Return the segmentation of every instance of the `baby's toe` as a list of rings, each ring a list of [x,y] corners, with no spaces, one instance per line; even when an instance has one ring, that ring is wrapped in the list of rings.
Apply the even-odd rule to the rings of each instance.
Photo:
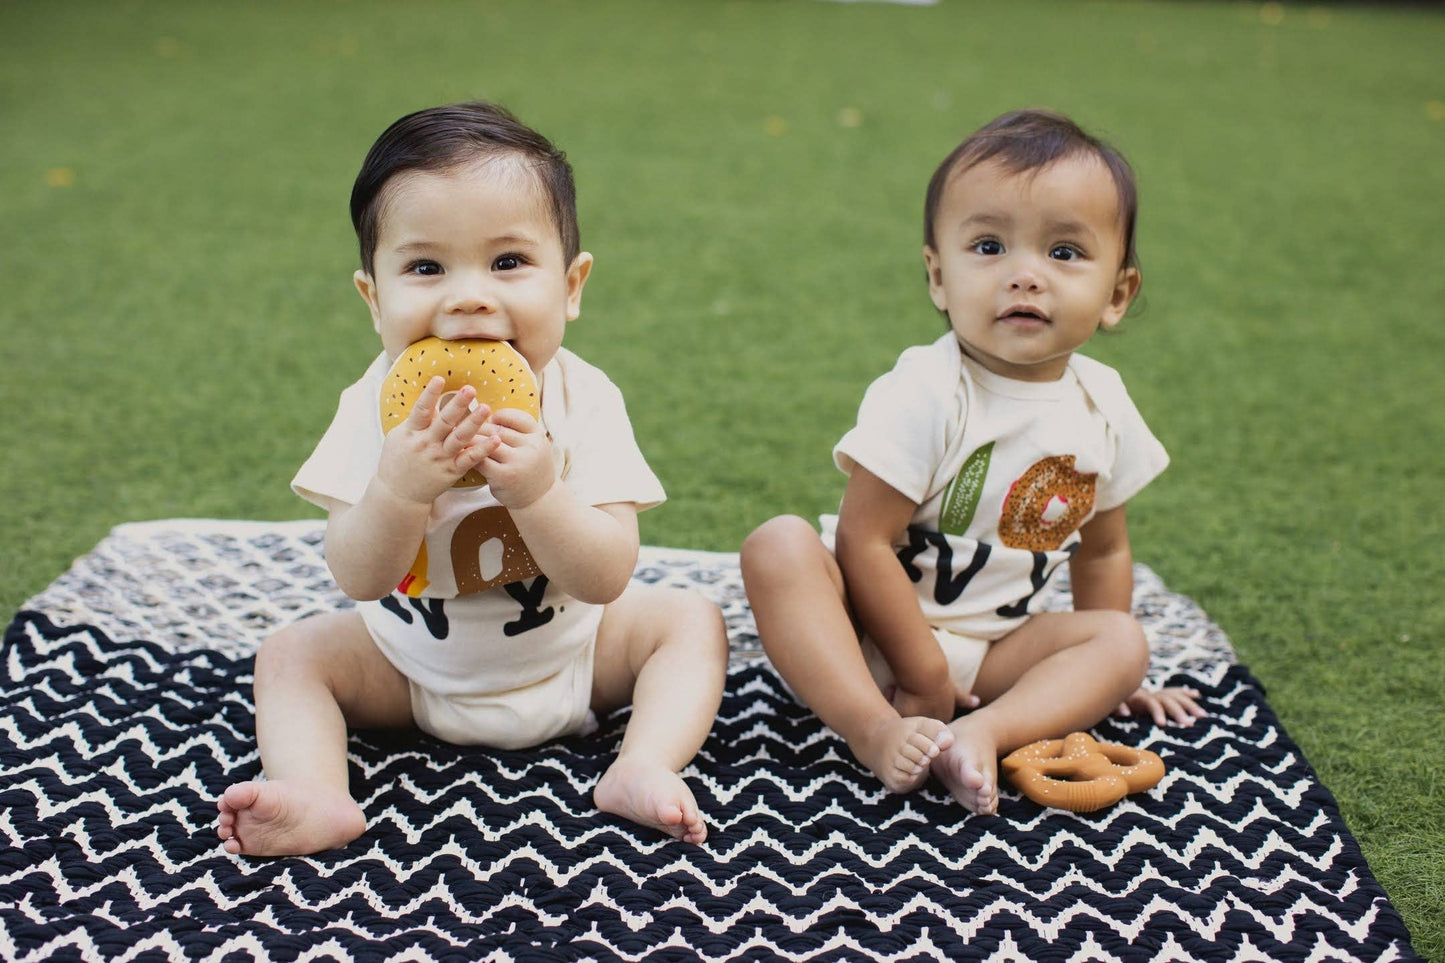
[[[952,729],[944,723],[933,720],[937,727],[928,734],[934,746],[940,751],[944,751],[952,747],[956,739],[955,735]]]
[[[920,764],[929,757],[928,744],[919,744],[911,740],[902,745],[899,750],[899,768],[906,770]]]
[[[920,761],[933,758],[943,749],[938,743],[937,738],[922,731],[914,731],[903,745],[903,750],[913,761]]]
[[[667,802],[656,807],[656,814],[659,821],[663,826],[674,827],[682,825],[686,822],[683,810],[677,803]]]

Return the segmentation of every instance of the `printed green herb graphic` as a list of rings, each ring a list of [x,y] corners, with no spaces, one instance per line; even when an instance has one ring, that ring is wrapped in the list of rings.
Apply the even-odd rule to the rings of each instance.
[[[993,442],[989,442],[972,453],[962,466],[945,493],[939,521],[939,530],[946,534],[964,534],[972,520],[977,507],[992,452]]]

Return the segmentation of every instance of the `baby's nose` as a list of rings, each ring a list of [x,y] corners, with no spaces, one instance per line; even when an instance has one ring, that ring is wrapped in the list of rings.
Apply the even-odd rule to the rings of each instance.
[[[1039,290],[1041,286],[1041,274],[1032,265],[1019,263],[1010,274],[1009,289],[1016,291],[1026,291]]]
[[[446,304],[447,311],[454,313],[487,313],[495,310],[496,305],[495,298],[489,287],[483,283],[475,282],[459,281],[449,292]]]

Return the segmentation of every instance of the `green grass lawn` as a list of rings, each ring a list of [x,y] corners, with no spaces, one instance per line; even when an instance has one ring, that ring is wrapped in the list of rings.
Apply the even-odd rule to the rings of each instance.
[[[569,151],[578,172],[584,245],[598,261],[568,343],[624,387],[640,441],[672,498],[642,520],[648,543],[733,551],[755,523],[782,511],[811,515],[835,507],[842,481],[828,457],[866,386],[904,348],[942,330],[921,281],[920,208],[928,173],[963,134],[1011,106],[1053,105],[1119,144],[1141,174],[1144,300],[1117,335],[1095,341],[1090,353],[1118,367],[1174,463],[1130,508],[1135,554],[1219,621],[1331,791],[1424,955],[1445,959],[1445,654],[1444,394],[1438,370],[1445,355],[1445,70],[1445,15],[1423,8],[1235,3],[1036,3],[919,8],[793,0],[699,3],[678,0],[257,4],[8,2],[0,10],[0,404],[0,603],[11,612],[120,522],[177,516],[283,519],[313,514],[287,484],[330,418],[337,394],[379,349],[350,277],[357,257],[346,211],[350,182],[371,139],[404,111],[477,95],[505,102]]]

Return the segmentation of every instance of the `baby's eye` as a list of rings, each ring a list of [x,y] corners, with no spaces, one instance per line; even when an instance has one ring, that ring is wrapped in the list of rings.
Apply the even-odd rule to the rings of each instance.
[[[1065,261],[1071,261],[1079,258],[1083,256],[1081,251],[1072,245],[1062,244],[1054,247],[1050,252],[1050,257],[1054,259]]]
[[[407,266],[407,273],[425,276],[435,276],[443,273],[442,267],[439,263],[432,260],[422,259],[413,262]]]
[[[521,256],[513,254],[507,254],[498,257],[493,264],[493,269],[500,271],[511,271],[521,267],[524,262]]]
[[[986,238],[974,242],[970,249],[975,253],[983,255],[992,256],[999,255],[1004,253],[1004,248],[1001,242],[990,238]]]

